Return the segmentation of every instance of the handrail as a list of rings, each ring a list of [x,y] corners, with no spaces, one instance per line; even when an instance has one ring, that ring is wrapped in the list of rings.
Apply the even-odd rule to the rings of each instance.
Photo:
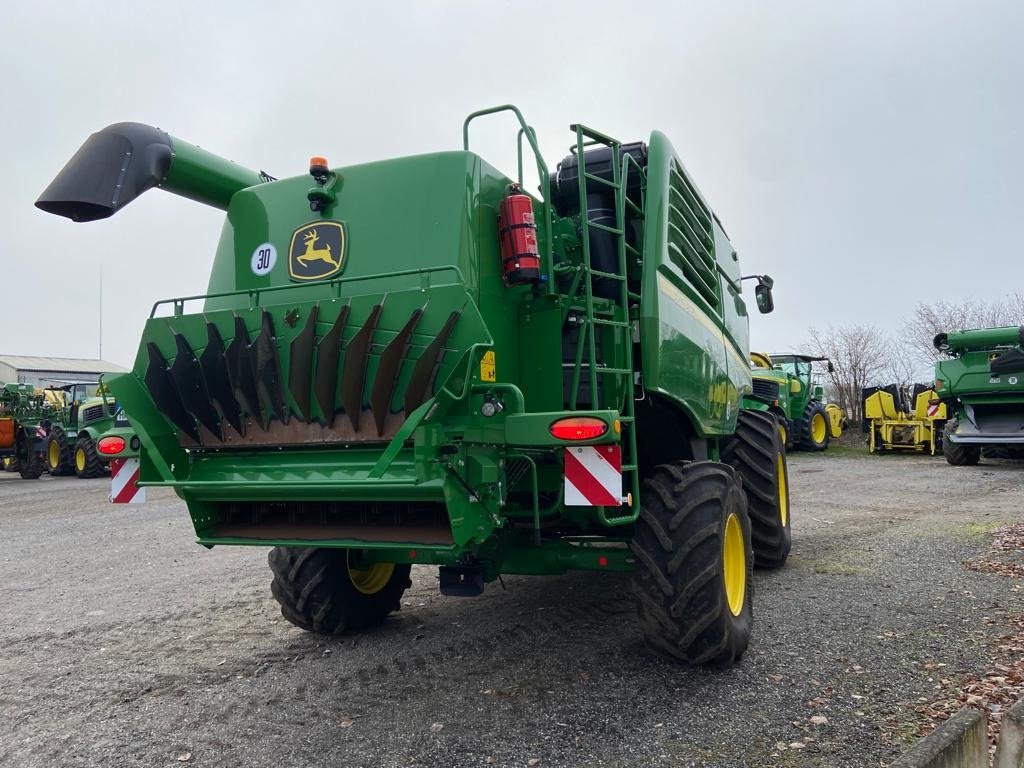
[[[547,291],[554,291],[552,227],[552,215],[550,197],[550,182],[548,168],[539,149],[533,129],[528,125],[519,109],[511,103],[472,112],[464,119],[463,130],[463,149],[469,152],[469,126],[474,119],[492,114],[508,111],[515,115],[520,125],[520,137],[525,135],[533,152],[537,166],[541,189],[543,213],[543,233],[545,272]],[[521,154],[520,152],[520,185],[522,185]]]
[[[182,316],[185,302],[235,296],[249,295],[251,309],[259,305],[258,299],[261,294],[320,286],[340,287],[344,283],[349,283],[413,275],[424,276],[434,272],[453,271],[460,282],[465,284],[465,279],[458,267],[450,264],[432,267],[408,269],[370,275],[335,278],[330,280],[289,284],[259,288],[240,289],[159,300],[153,304],[149,318],[154,318],[158,307],[168,304],[174,304],[174,316]]]

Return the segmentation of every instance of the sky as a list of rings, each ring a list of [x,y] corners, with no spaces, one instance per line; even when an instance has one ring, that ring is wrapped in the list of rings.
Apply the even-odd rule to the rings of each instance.
[[[769,273],[775,280],[775,313],[751,316],[752,348],[780,351],[803,345],[809,326],[871,323],[897,333],[913,305],[922,301],[994,298],[1022,287],[1024,219],[1024,2],[963,1],[566,3],[451,0],[411,3],[124,2],[39,4],[1,0],[0,63],[6,108],[0,122],[0,218],[1,354],[94,357],[100,353],[111,362],[131,365],[150,306],[158,299],[204,292],[224,213],[159,191],[149,192],[109,220],[79,225],[34,209],[34,200],[91,132],[118,121],[147,122],[232,160],[280,177],[305,173],[310,155],[326,155],[335,166],[460,147],[462,119],[472,110],[512,101],[535,128],[549,166],[567,153],[571,122],[581,122],[624,140],[644,139],[653,128],[665,132],[734,241],[745,273]],[[503,170],[514,170],[514,126],[497,119],[474,135],[474,149]]]

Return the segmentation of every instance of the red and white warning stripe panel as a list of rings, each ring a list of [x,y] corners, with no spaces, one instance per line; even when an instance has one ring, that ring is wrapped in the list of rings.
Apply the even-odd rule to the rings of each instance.
[[[940,401],[929,401],[927,409],[927,416],[931,418],[935,417],[938,413],[940,405]]]
[[[138,458],[129,458],[127,459],[114,459],[110,460],[111,476],[111,490],[110,499],[111,503],[127,503],[132,504],[145,502],[145,488],[138,487],[140,471],[140,463]]]
[[[565,505],[570,506],[610,506],[619,507],[622,503],[621,449],[619,445],[603,445],[599,446],[577,446],[565,449],[564,456],[565,488]]]

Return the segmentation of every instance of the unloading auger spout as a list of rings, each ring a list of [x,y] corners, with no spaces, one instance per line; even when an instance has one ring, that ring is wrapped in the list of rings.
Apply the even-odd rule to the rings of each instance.
[[[111,125],[91,135],[44,191],[35,204],[41,210],[80,222],[94,221],[110,217],[150,188],[159,187],[178,195],[225,211],[232,197],[237,191],[273,180],[264,173],[251,170],[173,137],[160,129],[140,123],[124,122]]]

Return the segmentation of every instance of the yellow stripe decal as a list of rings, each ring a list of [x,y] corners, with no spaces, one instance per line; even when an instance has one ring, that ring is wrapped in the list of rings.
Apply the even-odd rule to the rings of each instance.
[[[659,293],[689,314],[709,331],[716,340],[722,343],[723,347],[731,356],[736,363],[739,371],[749,371],[749,363],[737,353],[732,343],[722,330],[712,321],[710,317],[665,276],[659,273],[658,280]]]

